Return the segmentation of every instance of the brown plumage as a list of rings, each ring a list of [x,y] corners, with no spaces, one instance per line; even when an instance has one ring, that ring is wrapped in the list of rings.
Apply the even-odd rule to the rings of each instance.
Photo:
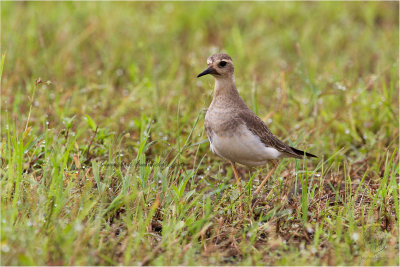
[[[205,120],[205,129],[210,142],[211,150],[218,155],[228,160],[250,166],[262,165],[271,160],[287,157],[301,158],[305,156],[310,157],[316,157],[316,156],[289,146],[274,136],[265,123],[250,110],[241,98],[236,88],[233,75],[234,69],[232,58],[229,55],[220,53],[212,55],[207,61],[208,67],[205,71],[198,75],[198,77],[208,74],[214,75],[216,81],[212,103],[208,109]]]
[[[269,160],[275,163],[277,159],[286,157],[301,158],[305,156],[310,157],[317,157],[314,155],[289,146],[274,136],[265,123],[250,110],[241,98],[235,86],[234,69],[232,58],[226,54],[215,54],[207,59],[208,68],[196,77],[200,77],[209,74],[215,77],[215,85],[212,103],[207,111],[205,119],[205,128],[210,144],[212,152],[230,161],[232,165],[238,186],[239,194],[242,192],[240,178],[234,163],[238,163],[249,166],[257,166],[266,164]],[[278,165],[276,163],[274,167],[267,175],[254,192],[254,194],[258,194]],[[243,205],[239,208],[243,212]]]
[[[294,151],[291,147],[280,140],[274,135],[262,120],[249,110],[251,112],[240,112],[238,115],[243,121],[251,132],[259,137],[262,143],[267,147],[272,147],[276,149],[280,152],[286,153],[288,157],[302,158],[305,152],[298,150],[296,150],[301,152]],[[316,156],[309,154],[313,157],[317,157]],[[300,153],[303,152],[303,154]]]

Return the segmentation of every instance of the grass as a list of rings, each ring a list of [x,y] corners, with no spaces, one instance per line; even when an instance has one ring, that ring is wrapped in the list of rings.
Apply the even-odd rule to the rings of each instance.
[[[254,3],[191,3],[1,2],[1,207],[1,265],[333,265],[399,265],[399,178],[398,61],[399,53],[398,2],[314,3],[274,2]],[[237,86],[244,100],[269,126],[274,133],[289,143],[318,155],[317,160],[284,159],[257,199],[251,197],[254,189],[268,172],[269,167],[257,169],[240,168],[244,193],[240,199],[230,164],[210,153],[203,127],[204,111],[211,101],[213,78],[195,79],[196,75],[206,67],[206,57],[221,50],[229,53],[235,61]],[[240,204],[244,205],[244,214],[238,214]]]

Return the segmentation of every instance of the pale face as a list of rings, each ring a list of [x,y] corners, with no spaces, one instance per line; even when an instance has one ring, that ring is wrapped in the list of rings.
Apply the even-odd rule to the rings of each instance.
[[[216,79],[223,78],[230,78],[233,76],[234,70],[233,62],[229,56],[225,54],[215,54],[208,58],[207,61],[208,68],[197,76],[198,77],[204,76],[205,75],[210,74],[216,78]]]
[[[228,77],[234,74],[234,68],[232,60],[223,59],[219,60],[216,60],[210,64],[209,65],[209,69],[210,67],[212,68],[217,72],[215,73],[209,73],[212,75],[217,78],[220,77]]]

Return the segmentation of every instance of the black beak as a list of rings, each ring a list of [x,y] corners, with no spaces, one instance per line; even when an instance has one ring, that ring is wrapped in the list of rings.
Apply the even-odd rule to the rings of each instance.
[[[205,75],[210,74],[218,74],[216,70],[214,68],[210,67],[208,68],[199,74],[197,75],[197,79],[198,78]]]

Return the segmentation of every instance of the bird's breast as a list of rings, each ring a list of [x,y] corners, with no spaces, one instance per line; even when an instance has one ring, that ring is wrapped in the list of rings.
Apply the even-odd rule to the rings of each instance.
[[[260,138],[252,133],[241,120],[239,120],[225,111],[219,110],[214,110],[210,112],[207,112],[205,120],[205,127],[208,138],[210,142],[210,147],[212,152],[228,160],[249,166],[256,166],[265,164],[269,160],[276,159],[281,156],[281,152],[271,147],[267,147],[261,142]]]

